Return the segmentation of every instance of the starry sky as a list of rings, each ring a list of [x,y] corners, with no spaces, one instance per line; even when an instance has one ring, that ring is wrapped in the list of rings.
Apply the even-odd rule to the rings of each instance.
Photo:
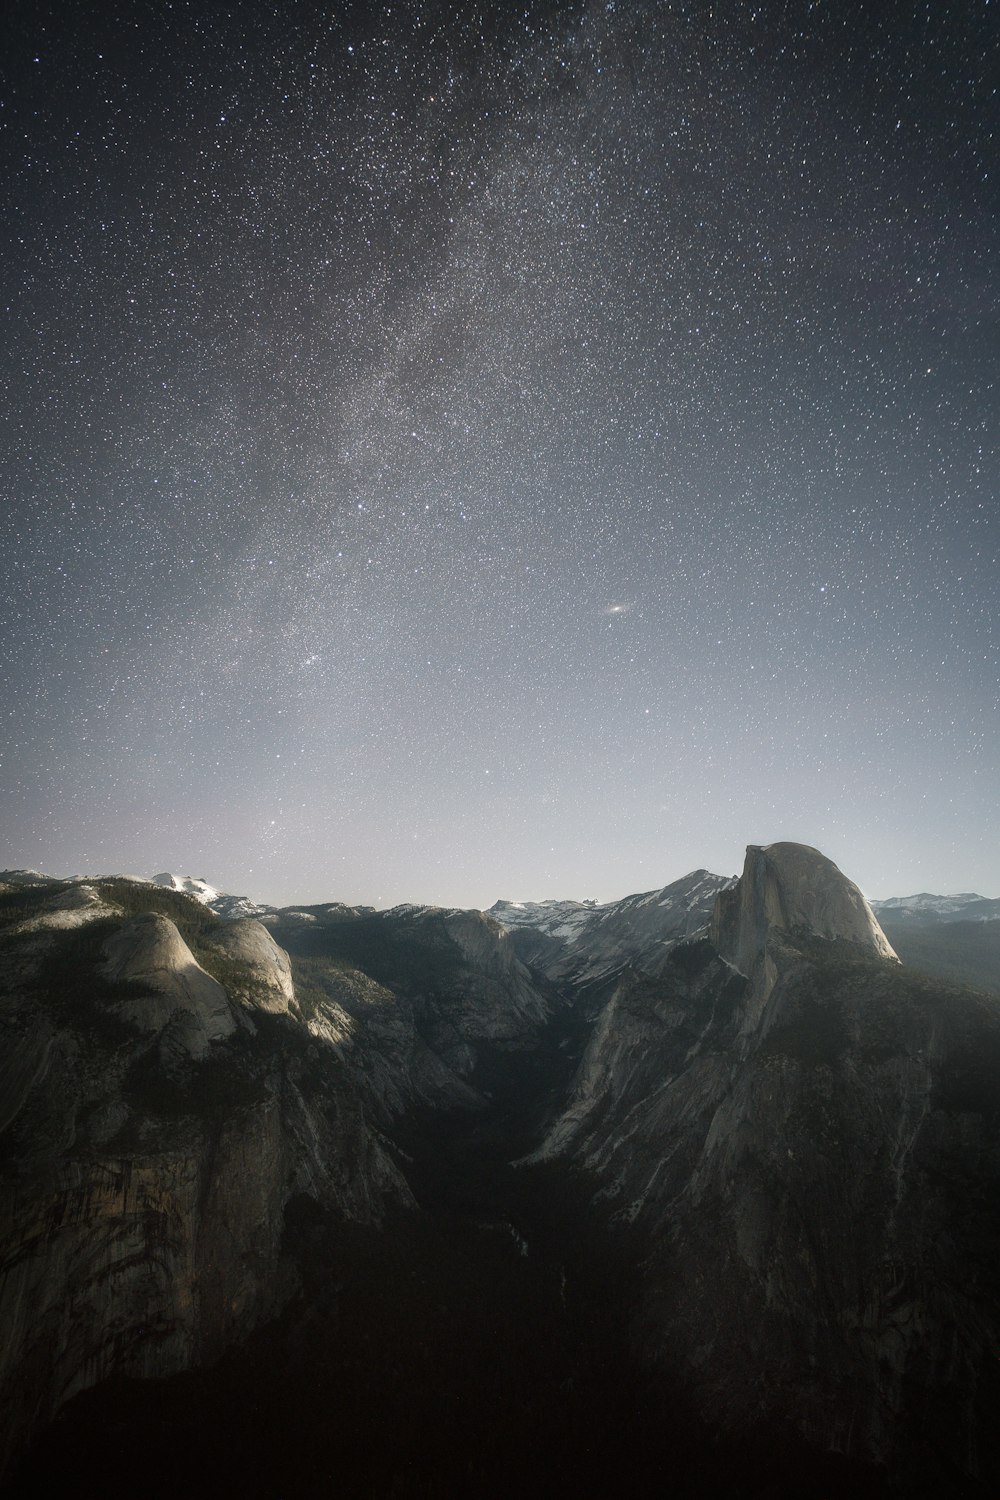
[[[998,5],[994,3],[661,3],[377,4],[17,3],[5,7],[0,123],[4,191],[0,371],[0,864],[64,873],[177,870],[264,900],[487,905],[497,898],[614,898],[704,867],[738,871],[746,843],[792,838],[819,846],[872,896],[969,889],[1000,896],[1000,517],[997,504]]]

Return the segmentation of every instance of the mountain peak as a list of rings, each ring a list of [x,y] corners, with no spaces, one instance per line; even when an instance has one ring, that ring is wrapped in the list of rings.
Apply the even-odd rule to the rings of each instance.
[[[202,878],[196,878],[192,876],[179,876],[169,872],[161,872],[152,877],[152,884],[192,895],[207,906],[220,895],[219,891]]]
[[[719,894],[712,922],[712,937],[721,954],[746,974],[764,951],[771,931],[847,941],[876,957],[897,958],[861,890],[845,876],[831,860],[812,847],[790,842],[780,842],[766,846],[748,846],[742,875],[734,887]]]

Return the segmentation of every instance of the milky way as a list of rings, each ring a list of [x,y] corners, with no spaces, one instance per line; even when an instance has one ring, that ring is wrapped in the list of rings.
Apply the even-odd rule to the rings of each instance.
[[[794,838],[822,847],[873,895],[968,887],[1000,895],[997,412],[996,6],[602,4],[332,6],[15,6],[8,22],[1,122],[7,191],[2,384],[3,845],[0,862],[57,872],[178,869],[265,899],[487,904],[498,896],[612,898],[697,868],[738,869],[744,843]]]

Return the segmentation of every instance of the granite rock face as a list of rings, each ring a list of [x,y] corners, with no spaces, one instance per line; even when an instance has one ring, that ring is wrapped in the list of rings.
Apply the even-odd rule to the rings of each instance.
[[[418,1028],[412,1001],[357,969],[316,963],[310,973],[312,989],[318,994],[311,1005],[307,1025],[309,1033],[332,1047],[352,1071],[380,1126],[386,1127],[413,1105],[437,1108],[477,1108],[483,1103],[476,1091],[433,1050]]]
[[[269,918],[297,956],[298,992],[289,955],[266,926],[254,919],[221,920],[189,892],[150,882],[53,883],[9,882],[9,906],[0,911],[0,1377],[0,1468],[71,1396],[111,1375],[163,1376],[209,1363],[281,1310],[299,1284],[286,1233],[288,1213],[305,1201],[324,1221],[376,1225],[391,1211],[414,1207],[399,1155],[386,1137],[395,1119],[412,1105],[478,1110],[484,1099],[468,1081],[481,1047],[528,1047],[548,1011],[501,927],[479,914],[410,907],[388,914],[334,907]]]
[[[861,891],[839,871],[835,864],[812,847],[791,843],[777,843],[766,847],[748,846],[741,880],[720,894],[713,913],[709,936],[722,956],[748,975],[766,954],[770,942],[799,935],[844,941],[877,958],[897,957]]]
[[[444,1094],[455,1102],[454,1080],[469,1079],[483,1048],[529,1048],[549,1015],[549,1006],[518,957],[507,931],[484,913],[407,905],[384,912],[338,907],[280,914],[268,926],[288,950],[299,973],[344,1007],[358,1022],[391,1028],[392,1046],[399,1061],[407,1050],[417,1072],[408,1083],[406,1071],[396,1074],[396,1084],[414,1099],[428,1099],[428,1090],[450,1078]],[[379,986],[381,996],[344,977],[350,971]]]
[[[119,989],[122,997],[113,1002],[116,1015],[144,1030],[157,1033],[180,1012],[191,1018],[185,1027],[192,1040],[197,1037],[197,1055],[204,1058],[211,1042],[231,1036],[236,1029],[236,1019],[226,990],[199,965],[172,920],[157,913],[146,913],[121,924],[105,941],[101,976]]]
[[[242,989],[241,996],[249,1005],[277,1013],[286,1013],[294,1000],[294,986],[288,954],[277,944],[268,930],[259,920],[245,918],[225,922],[213,930],[208,940],[212,948],[245,968],[249,981]],[[232,983],[234,988],[241,990],[238,977]]]
[[[570,1105],[550,1131],[540,1155],[576,1163],[596,1175],[599,1204],[635,1238],[644,1266],[642,1303],[633,1321],[636,1343],[692,1385],[712,1422],[729,1429],[789,1428],[813,1444],[902,1471],[924,1462],[938,1466],[943,1490],[997,1463],[989,1403],[997,1394],[995,1350],[1000,1334],[1000,1272],[995,1253],[1000,1220],[1000,1006],[985,996],[945,987],[901,969],[856,888],[814,850],[779,844],[749,851],[742,881],[720,895],[708,938],[674,948],[658,978],[628,976],[604,1011],[585,1054]]]
[[[105,917],[80,930],[26,930],[24,921],[10,921],[0,934],[4,966],[0,1007],[0,1450],[0,1467],[76,1393],[111,1375],[162,1376],[207,1363],[280,1311],[297,1286],[297,1271],[285,1248],[286,1212],[293,1201],[308,1200],[333,1220],[372,1224],[413,1200],[373,1121],[362,1091],[331,1043],[288,1014],[272,1014],[287,973],[267,933],[241,932],[224,949],[240,1004],[203,968],[171,918],[152,910],[127,918]]]
[[[489,1042],[517,1044],[546,1019],[549,1010],[517,955],[505,929],[485,915],[472,911],[459,911],[444,916],[443,929],[458,954],[458,971],[447,991],[439,994],[430,1007],[441,1024],[453,1029],[465,1043]]]

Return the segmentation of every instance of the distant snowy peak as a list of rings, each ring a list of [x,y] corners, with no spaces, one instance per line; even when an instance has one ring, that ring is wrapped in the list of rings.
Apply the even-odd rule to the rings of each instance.
[[[892,909],[933,910],[939,913],[952,912],[966,907],[971,903],[979,902],[985,899],[974,893],[961,893],[950,895],[935,895],[925,892],[908,896],[888,898],[882,901],[872,901],[873,908]]]
[[[509,930],[533,928],[549,936],[568,939],[576,937],[594,918],[595,914],[605,909],[593,901],[559,900],[552,899],[540,902],[517,902],[500,899],[484,913]]]
[[[613,902],[599,903],[593,900],[548,900],[540,902],[518,902],[500,899],[485,913],[510,930],[533,928],[549,936],[574,941],[588,930],[621,917],[635,917],[646,911],[655,920],[664,913],[701,911],[732,880],[699,869],[663,888],[634,894]]]
[[[404,902],[379,912],[374,908],[367,907],[351,908],[355,912],[369,912],[386,918],[403,920],[410,919],[422,919],[428,916],[453,916],[465,909],[452,907],[441,907],[431,904]]]
[[[497,902],[487,914],[509,929],[519,956],[559,986],[573,988],[591,1004],[599,1004],[610,994],[626,967],[655,973],[672,948],[707,927],[719,892],[733,883],[730,879],[699,869],[661,889],[634,894],[610,903],[553,900],[536,903]]]
[[[258,917],[275,913],[276,907],[255,902],[248,897],[234,895],[218,890],[203,879],[190,876],[179,876],[166,871],[152,877],[152,884],[191,895],[226,921],[248,917]]]
[[[698,869],[665,887],[654,891],[632,895],[598,909],[598,920],[604,921],[612,914],[637,914],[641,911],[679,913],[701,912],[711,905],[719,892],[735,883],[735,877],[723,877],[702,869]]]
[[[972,921],[979,922],[1000,920],[1000,899],[985,898],[975,893],[961,893],[949,895],[937,895],[924,892],[909,896],[888,898],[882,901],[872,901],[870,905],[877,916],[918,922],[957,921]]]
[[[207,881],[189,876],[180,876],[167,872],[153,875],[152,884],[192,895],[207,906],[221,894],[217,889],[209,885]]]
[[[250,897],[220,893],[205,903],[219,916],[225,920],[235,920],[248,917],[257,918],[273,915],[278,911],[274,906],[255,902]]]

